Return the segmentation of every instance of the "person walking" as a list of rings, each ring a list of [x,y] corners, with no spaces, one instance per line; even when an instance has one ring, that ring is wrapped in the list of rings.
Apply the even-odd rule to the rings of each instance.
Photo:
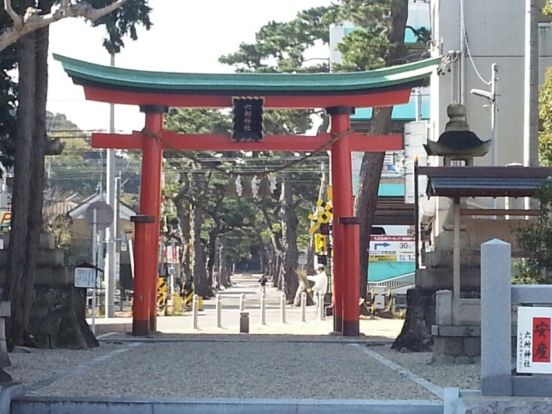
[[[307,276],[307,279],[315,283],[311,289],[313,293],[313,300],[315,305],[318,305],[318,298],[320,297],[323,306],[324,301],[324,297],[327,292],[328,279],[325,271],[325,267],[322,265],[317,265],[317,274],[313,276]]]
[[[264,273],[258,281],[260,284],[261,289],[261,293],[264,294],[266,293],[266,285],[268,280],[265,274],[264,276]]]

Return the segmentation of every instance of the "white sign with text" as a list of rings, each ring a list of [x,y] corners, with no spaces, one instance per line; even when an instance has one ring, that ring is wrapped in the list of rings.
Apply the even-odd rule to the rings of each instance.
[[[552,374],[551,348],[551,333],[552,307],[520,307],[518,309],[517,348],[517,373],[527,373]]]
[[[411,236],[372,235],[370,240],[369,259],[372,262],[415,262],[415,238]]]
[[[74,279],[75,287],[84,288],[95,288],[96,286],[95,281],[96,271],[94,268],[84,267],[76,267],[74,273]]]

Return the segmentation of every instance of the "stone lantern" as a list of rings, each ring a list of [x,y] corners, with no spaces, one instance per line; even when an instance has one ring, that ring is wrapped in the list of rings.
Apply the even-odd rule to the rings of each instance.
[[[468,123],[466,121],[466,110],[463,104],[456,103],[450,104],[447,108],[447,114],[450,120],[446,123],[445,130],[439,137],[438,141],[429,141],[424,146],[428,155],[440,156],[444,156],[444,166],[473,166],[473,157],[484,156],[490,150],[491,140],[483,141],[472,131],[470,131]]]

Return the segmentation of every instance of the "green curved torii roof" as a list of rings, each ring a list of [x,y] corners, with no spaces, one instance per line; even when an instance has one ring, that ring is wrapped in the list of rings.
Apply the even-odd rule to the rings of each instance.
[[[62,63],[64,69],[76,84],[89,84],[144,91],[189,92],[217,92],[254,91],[271,94],[306,92],[315,93],[346,93],[366,91],[371,89],[390,88],[425,80],[431,72],[440,62],[440,58],[428,59],[402,65],[361,72],[333,73],[242,73],[220,74],[163,72],[127,69],[100,65],[55,54],[54,58]]]
[[[327,108],[335,106],[366,107],[387,106],[408,102],[412,87],[425,84],[430,75],[440,62],[440,58],[433,58],[407,64],[363,72],[298,74],[294,73],[242,73],[218,74],[161,72],[127,69],[100,65],[54,54],[54,58],[59,61],[74,83],[83,86],[86,98],[90,100],[120,104],[141,105],[158,105],[174,107],[231,107],[233,97],[259,97],[263,99],[263,106],[270,108]]]

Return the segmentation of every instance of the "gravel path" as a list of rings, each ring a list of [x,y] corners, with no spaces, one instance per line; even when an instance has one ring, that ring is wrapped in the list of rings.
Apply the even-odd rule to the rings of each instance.
[[[359,329],[368,336],[354,339],[328,335],[333,329],[332,320],[318,321],[313,308],[307,311],[308,323],[300,322],[297,308],[289,308],[287,325],[281,323],[277,307],[267,312],[268,325],[260,325],[258,306],[248,310],[251,314],[250,335],[239,335],[237,325],[239,310],[231,310],[223,318],[223,329],[216,328],[213,309],[206,300],[206,311],[200,315],[200,330],[191,329],[191,316],[158,318],[158,329],[163,332],[148,340],[131,337],[122,333],[109,333],[98,348],[77,351],[63,350],[33,350],[29,353],[10,353],[12,366],[6,369],[15,380],[26,385],[28,394],[48,396],[206,398],[375,399],[436,399],[443,386],[458,386],[463,389],[479,389],[479,364],[455,364],[445,359],[433,360],[431,353],[398,353],[383,345],[398,336],[403,320],[362,318]],[[255,291],[257,279],[245,278],[224,294],[238,289]],[[269,297],[280,297],[278,291],[268,288]]]
[[[52,352],[24,354],[24,365],[17,356],[10,371],[15,378],[36,361],[37,365],[32,369],[39,372],[46,361],[62,363],[66,371],[58,375],[53,382],[37,377],[28,378],[27,373],[18,379],[26,383],[35,383],[34,395],[57,396],[220,398],[277,398],[346,399],[436,399],[437,397],[419,385],[389,369],[363,352],[364,345],[357,345],[334,343],[308,343],[253,341],[249,342],[193,342],[143,343],[104,345],[94,351]],[[38,379],[43,379],[42,383],[35,385]],[[101,357],[99,361],[92,358]]]
[[[102,344],[100,347],[83,350],[67,350],[55,349],[51,350],[39,349],[28,349],[15,352],[9,354],[11,366],[4,369],[12,376],[14,381],[22,383],[29,386],[57,375],[70,372],[76,367],[121,348],[121,345],[111,344]]]
[[[444,387],[458,387],[462,389],[480,389],[480,362],[468,363],[463,364],[455,363],[445,357],[434,360],[432,352],[409,353],[411,352],[402,353],[391,349],[389,345],[378,347],[372,347],[371,349],[386,358],[435,384]]]

